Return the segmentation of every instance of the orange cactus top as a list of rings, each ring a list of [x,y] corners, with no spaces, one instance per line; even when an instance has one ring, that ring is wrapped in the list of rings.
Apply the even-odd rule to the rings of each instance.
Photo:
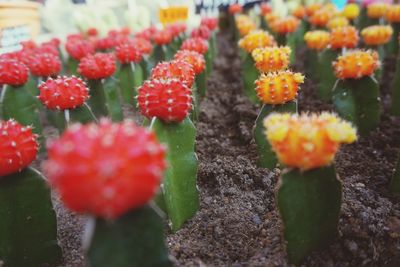
[[[298,6],[298,7],[293,10],[292,15],[297,18],[300,19],[302,19],[306,17],[307,16],[307,12],[305,7],[301,5]]]
[[[228,10],[230,14],[234,14],[241,13],[243,11],[243,7],[239,4],[233,4],[229,6]]]
[[[321,27],[325,27],[328,22],[332,17],[332,13],[330,10],[323,8],[325,9],[322,9],[315,11],[311,17],[310,16],[309,21],[312,25]]]
[[[256,29],[256,25],[248,16],[244,15],[238,15],[236,18],[236,25],[240,34],[240,36],[244,36]]]
[[[359,37],[358,32],[356,28],[352,26],[346,26],[344,27],[340,27],[332,29],[331,34],[330,44],[332,49],[350,48],[354,48],[358,45]]]
[[[386,3],[382,2],[377,2],[375,3],[371,3],[371,4],[367,6],[367,16],[370,18],[376,19],[384,17],[387,11],[390,7],[390,5]]]
[[[265,16],[267,14],[271,12],[272,12],[272,7],[267,3],[262,3],[260,6],[261,11],[261,15]]]
[[[294,73],[290,71],[286,70],[275,72],[270,72],[266,74],[262,74],[256,82],[256,91],[259,98],[263,103],[272,105],[281,104],[294,100],[296,98],[299,87],[304,81],[304,76],[299,73]]]
[[[282,35],[295,32],[298,28],[300,23],[300,20],[292,16],[288,16],[288,17],[276,19],[271,25],[272,30],[277,33]]]
[[[377,46],[385,44],[390,41],[391,38],[393,33],[393,28],[389,25],[386,26],[382,25],[373,25],[375,26],[370,26],[365,28],[361,31],[361,35],[363,38],[365,44],[371,46]]]
[[[330,42],[330,33],[326,31],[318,30],[314,31],[310,31],[308,32],[304,35],[304,39],[309,49],[320,50],[327,48]]]
[[[377,52],[368,50],[368,51],[355,50],[347,53],[347,54],[338,57],[336,61],[332,63],[336,77],[340,79],[359,79],[363,77],[372,75],[377,68],[378,68],[380,64],[379,60],[379,56]]]
[[[337,151],[338,151],[340,144],[347,144],[356,141],[357,137],[355,128],[349,123],[341,119],[335,114],[325,112],[320,114],[309,114],[305,113],[301,115],[284,113],[275,113],[268,116],[264,121],[264,125],[266,129],[265,134],[273,149],[275,151],[280,162],[290,167],[298,168],[303,171],[326,166],[331,164]]]
[[[306,13],[308,17],[311,17],[316,11],[321,9],[323,6],[323,5],[319,3],[316,3],[306,6]]]
[[[348,19],[346,17],[339,16],[337,17],[331,18],[327,24],[327,28],[331,30],[335,28],[347,26],[350,24]]]
[[[252,53],[253,60],[254,58],[256,68],[261,72],[269,72],[281,70],[286,69],[288,66],[290,57],[291,50],[289,46],[279,47],[275,46],[276,47],[255,48]]]
[[[255,48],[271,46],[276,45],[276,41],[272,35],[265,31],[260,30],[256,30],[251,32],[239,40],[238,44],[240,48],[244,49],[245,50],[249,53],[251,53]]]
[[[385,14],[385,18],[388,22],[393,23],[400,23],[400,4],[397,4],[389,6]]]

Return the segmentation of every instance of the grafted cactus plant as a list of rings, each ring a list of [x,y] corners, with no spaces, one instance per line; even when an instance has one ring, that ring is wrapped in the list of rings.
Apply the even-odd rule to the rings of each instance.
[[[110,116],[113,121],[121,121],[123,118],[122,110],[117,87],[116,81],[111,77],[114,73],[116,68],[115,55],[103,53],[97,53],[93,55],[88,55],[81,59],[78,68],[78,73],[88,79],[88,83],[90,90],[90,98],[88,103],[96,117]]]
[[[257,29],[256,25],[249,16],[245,15],[237,15],[235,18],[237,31],[238,31],[237,35],[239,35],[235,39],[236,42],[240,37],[243,37],[250,33],[252,31]]]
[[[351,23],[353,25],[357,25],[361,11],[360,7],[359,7],[358,3],[349,3],[345,5],[341,13],[341,15],[348,19]]]
[[[213,59],[212,59],[208,43],[207,41],[201,38],[198,37],[192,38],[187,39],[183,42],[181,47],[180,50],[186,50],[198,52],[204,56],[206,64],[206,74],[207,76],[210,72],[212,67],[212,63]]]
[[[239,18],[239,20],[245,16],[239,14],[243,12],[243,7],[239,4],[235,3],[237,4],[231,4],[228,8],[228,21],[227,25],[229,30],[232,34],[234,39],[234,41],[236,41],[240,38],[239,35],[238,27],[238,25],[239,27],[237,18]],[[221,23],[224,21],[220,21]]]
[[[199,199],[196,184],[198,163],[194,148],[196,131],[192,122],[188,117],[190,111],[192,107],[192,99],[191,92],[187,84],[175,78],[154,79],[146,81],[139,89],[138,93],[138,101],[141,112],[145,117],[151,120],[150,127],[156,134],[159,141],[167,146],[167,168],[158,201],[158,205],[166,211],[171,223],[172,230],[176,231],[180,229],[185,221],[189,219],[197,212],[199,205]]]
[[[165,149],[156,139],[155,135],[151,131],[137,126],[132,121],[125,121],[113,124],[109,119],[102,119],[99,124],[92,123],[85,125],[76,124],[69,127],[58,140],[51,142],[48,147],[49,159],[43,164],[51,186],[58,191],[65,206],[75,212],[88,214],[92,216],[85,230],[84,248],[89,266],[171,266],[163,236],[163,223],[157,212],[148,203],[154,196],[160,183],[165,166]]]
[[[295,17],[291,16],[288,16],[288,17],[276,19],[271,25],[271,29],[276,33],[278,45],[285,46],[287,45],[291,48],[292,52],[290,56],[290,63],[294,63],[296,56],[295,54],[296,50],[296,38],[297,40],[296,32],[298,29],[300,24],[300,20]]]
[[[67,52],[69,56],[67,62],[68,73],[71,75],[77,75],[78,73],[77,71],[79,62],[82,58],[86,56],[95,52],[95,48],[93,43],[91,41],[84,39],[82,35],[76,34],[72,34],[68,36],[67,35],[67,40],[65,44],[65,49]]]
[[[256,120],[253,134],[257,145],[258,155],[259,156],[258,163],[259,166],[273,169],[277,163],[276,155],[273,153],[269,144],[265,138],[263,122],[266,117],[273,112],[286,113],[297,113],[297,101],[296,99],[300,84],[302,84],[304,80],[304,76],[299,73],[294,73],[290,71],[279,71],[277,72],[271,72],[266,74],[262,74],[256,82],[256,88],[257,94],[263,104],[260,112]]]
[[[379,56],[382,60],[385,58],[385,52],[384,45],[388,43],[391,39],[392,38],[393,30],[391,26],[389,25],[373,25],[363,29],[361,32],[361,35],[363,39],[364,45],[368,48],[376,50],[378,52]],[[379,76],[381,75],[379,72]]]
[[[216,34],[218,25],[218,20],[217,18],[209,17],[202,17],[200,25],[205,26],[209,29],[211,33],[209,41],[210,52],[211,58],[215,59],[217,52],[217,38]]]
[[[64,76],[60,76],[54,79],[50,78],[40,84],[39,89],[40,93],[38,98],[47,109],[49,109],[49,112],[55,125],[59,130],[61,132],[67,127],[71,120],[77,122],[82,122],[82,123],[96,120],[96,119],[89,106],[85,103],[89,97],[89,89],[84,81],[74,76],[68,77]]]
[[[361,25],[363,26],[359,28],[361,29],[372,25],[380,24],[384,18],[387,11],[390,7],[390,5],[389,4],[382,1],[383,2],[377,2],[369,4],[366,8],[366,15],[368,19],[366,25]]]
[[[338,233],[338,226],[342,197],[342,186],[334,168],[331,164],[341,143],[353,143],[356,139],[356,131],[350,124],[340,119],[335,115],[330,113],[320,114],[272,114],[265,119],[266,135],[280,162],[287,166],[280,176],[276,194],[277,204],[283,224],[283,228],[287,254],[291,263],[298,264],[309,254],[330,244],[336,237]]]
[[[258,76],[259,76],[259,72],[255,66],[255,62],[252,56],[252,52],[257,48],[261,48],[275,46],[276,44],[274,37],[265,31],[260,30],[256,30],[251,32],[239,40],[238,45],[242,50],[242,54],[241,58],[243,66],[242,69],[242,74],[244,87],[244,91],[245,95],[249,98],[251,102],[255,104],[259,104],[259,100],[255,92],[255,87],[254,83]]]
[[[171,60],[173,56],[179,49],[182,44],[183,40],[186,39],[186,33],[185,33],[187,28],[185,23],[180,22],[176,22],[168,25],[166,27],[172,34],[172,41],[169,47],[170,51],[170,56],[166,59]],[[208,31],[208,27],[206,30]]]
[[[43,176],[36,170],[27,166],[36,158],[38,150],[37,136],[33,134],[31,127],[22,125],[12,120],[8,121],[0,121],[0,214],[1,218],[0,225],[0,256],[5,266],[14,267],[24,266],[33,267],[49,264],[53,265],[59,262],[61,258],[61,250],[57,243],[57,229],[55,212],[52,205],[50,193]]]
[[[350,25],[350,21],[345,17],[341,16],[336,16],[331,18],[326,25],[326,27],[330,30],[334,29],[335,28],[343,27],[348,26]]]
[[[385,14],[385,19],[392,25],[393,29],[393,33],[392,37],[390,41],[387,45],[387,51],[388,55],[390,55],[397,56],[399,52],[399,45],[400,25],[400,4],[394,4],[390,6],[389,6]]]
[[[307,53],[305,58],[305,62],[306,74],[315,81],[319,81],[319,74],[320,70],[319,65],[319,58],[322,51],[328,47],[330,40],[330,33],[326,31],[318,30],[314,31],[309,31],[303,36],[307,46]]]
[[[272,13],[272,8],[269,3],[264,3],[266,2],[262,3],[261,2],[260,9],[260,28],[264,30],[270,30],[267,24],[267,22],[265,18],[268,14]]]
[[[122,98],[125,103],[132,104],[135,108],[137,104],[136,102],[137,88],[142,84],[143,80],[143,71],[140,63],[143,59],[142,51],[138,48],[136,46],[135,42],[128,40],[119,44],[115,48],[115,54],[120,63],[119,68],[117,72],[117,77],[119,81],[119,86]]]
[[[333,96],[332,100],[335,107],[340,116],[352,122],[357,128],[360,134],[364,135],[377,128],[380,121],[380,102],[379,85],[372,76],[380,64],[378,55],[376,51],[365,51],[355,50],[338,58],[333,64],[335,74],[338,79],[333,89]]]
[[[262,73],[272,72],[288,68],[291,49],[286,46],[275,46],[273,47],[257,48],[253,50],[252,54],[253,60],[254,58],[256,68]]]
[[[357,47],[359,39],[358,33],[357,29],[352,26],[345,26],[332,29],[330,36],[330,49],[325,49],[320,55],[318,64],[320,72],[319,76],[320,80],[317,91],[319,96],[322,100],[329,101],[332,97],[332,89],[336,81],[336,79],[332,65],[332,63],[338,56],[341,52],[345,52],[347,49],[351,49]]]

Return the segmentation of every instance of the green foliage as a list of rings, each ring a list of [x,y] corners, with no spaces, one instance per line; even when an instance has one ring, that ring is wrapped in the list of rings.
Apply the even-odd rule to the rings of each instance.
[[[131,64],[121,64],[119,70],[117,74],[117,79],[118,77],[120,91],[123,101],[136,107],[137,101],[136,102],[137,88],[142,85],[143,79],[143,72],[142,68],[139,63],[134,65],[133,63]]]
[[[391,85],[392,95],[392,100],[391,113],[396,116],[400,116],[400,58],[397,59],[396,70],[395,75]]]
[[[68,57],[67,64],[66,62],[67,66],[67,73],[70,75],[79,75],[77,71],[78,65],[79,65],[79,61],[78,61],[71,57]]]
[[[306,72],[306,77],[313,80],[313,81],[318,82],[319,80],[319,75],[320,71],[319,66],[319,53],[317,50],[311,49],[307,49],[306,51],[306,55],[304,61]]]
[[[371,77],[367,76],[360,79],[356,79],[338,80],[333,90],[333,103],[337,111],[341,117],[353,123],[357,128],[359,134],[364,135],[377,128],[380,121],[380,100],[379,87],[376,81]]]
[[[159,62],[167,60],[166,59],[166,54],[164,46],[156,45],[155,45],[153,49],[152,55],[151,58],[155,66]]]
[[[335,75],[334,76],[334,71],[332,66],[332,62],[337,59],[341,51],[327,49],[322,51],[319,58],[318,68],[319,70],[318,74],[319,76],[319,81],[317,93],[320,98],[325,101],[331,100],[332,94],[332,89],[337,79]]]
[[[256,120],[254,129],[253,134],[255,141],[257,145],[258,157],[258,166],[271,169],[275,168],[278,162],[275,152],[273,152],[271,146],[268,141],[265,134],[265,129],[263,123],[264,119],[270,114],[274,112],[281,113],[289,112],[290,113],[297,113],[297,101],[293,101],[280,105],[274,105],[264,104],[261,109],[259,114]]]
[[[168,256],[168,251],[164,243],[163,224],[159,215],[149,205],[141,208],[134,210],[114,221],[108,221],[97,218],[94,232],[87,255],[90,266],[97,267],[168,267],[172,266]]]
[[[198,93],[201,97],[205,97],[206,93],[206,74],[204,70],[203,72],[197,75],[196,74],[195,81],[195,85],[197,88]]]
[[[302,172],[296,169],[284,171],[280,178],[277,194],[277,204],[284,226],[284,237],[287,243],[286,248],[289,259],[289,261],[295,264],[300,264],[303,259],[313,251],[324,247],[332,242],[337,235],[338,231],[338,225],[342,194],[341,182],[337,179],[334,167],[331,166]]]
[[[242,69],[242,73],[244,88],[244,93],[250,100],[253,104],[258,105],[260,104],[260,100],[258,98],[255,88],[255,82],[259,76],[260,74],[256,67],[255,68],[255,63],[251,55],[247,53],[246,58],[245,56]]]
[[[399,41],[398,37],[400,33],[400,23],[392,23],[391,25],[393,28],[393,32],[391,40],[387,43],[386,48],[387,55],[396,56],[399,54]]]
[[[60,261],[61,257],[61,250],[57,243],[57,232],[56,215],[52,205],[50,191],[43,177],[34,169],[29,168],[17,173],[0,178],[0,257],[4,262],[6,267],[35,267],[47,264],[54,265]]]
[[[156,134],[159,141],[167,146],[167,159],[168,167],[163,180],[162,191],[168,216],[172,224],[172,230],[175,231],[179,230],[185,221],[191,218],[197,211],[199,207],[199,198],[196,186],[198,162],[197,157],[194,151],[196,130],[191,120],[187,118],[180,123],[165,123],[156,118],[153,118],[150,127]]]

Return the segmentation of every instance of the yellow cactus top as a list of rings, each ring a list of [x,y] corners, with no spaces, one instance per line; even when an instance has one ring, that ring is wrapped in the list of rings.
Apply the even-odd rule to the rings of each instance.
[[[310,31],[308,32],[304,35],[304,39],[309,49],[320,50],[327,48],[330,42],[330,33],[326,31],[318,30],[314,31]]]
[[[313,3],[313,4],[306,6],[306,13],[308,17],[311,17],[314,13],[324,7],[323,6],[321,3]]]
[[[345,17],[341,16],[337,16],[329,20],[327,24],[327,28],[331,30],[335,28],[347,26],[350,24],[348,19]]]
[[[238,44],[240,48],[244,49],[245,50],[249,53],[250,53],[256,48],[271,46],[272,46],[276,45],[276,41],[272,35],[265,31],[260,30],[256,30],[251,32],[239,40]]]
[[[367,16],[370,18],[376,19],[384,17],[387,11],[390,7],[390,5],[386,3],[382,2],[375,2],[377,3],[372,3],[367,6]]]
[[[267,25],[270,25],[275,21],[281,17],[277,14],[273,12],[269,13],[264,16],[265,21],[269,24]]]
[[[393,23],[400,23],[400,4],[397,4],[389,6],[385,14],[385,18],[388,22]]]
[[[349,48],[354,48],[358,45],[359,37],[358,32],[356,28],[352,26],[343,26],[345,27],[340,27],[332,29],[331,32],[331,37],[330,44],[332,49]]]
[[[322,167],[331,164],[340,145],[344,143],[348,144],[357,140],[357,136],[355,128],[348,122],[341,119],[336,115],[328,112],[324,112],[320,114],[312,114],[304,113],[300,115],[296,114],[283,113],[275,113],[270,115],[264,120],[265,132],[266,136],[277,156],[280,162],[290,167],[298,168],[302,170],[307,170]]]
[[[376,46],[385,44],[390,41],[391,38],[393,33],[393,28],[389,25],[385,26],[383,25],[373,25],[375,26],[371,26],[364,28],[361,32],[361,36],[363,37],[365,45]]]
[[[312,16],[309,19],[309,21],[312,25],[321,27],[325,27],[330,19],[331,19],[333,15],[331,11],[325,8],[324,8],[314,12]]]
[[[300,24],[300,20],[295,17],[291,16],[287,16],[289,17],[281,18],[277,19],[270,24],[272,30],[277,33],[282,35],[295,32],[298,28]]]
[[[367,51],[355,50],[339,57],[333,64],[334,71],[336,76],[340,79],[359,79],[365,76],[369,76],[373,74],[375,70],[380,66],[378,52],[369,50]]]
[[[307,16],[307,12],[305,7],[302,5],[300,5],[294,9],[292,13],[293,16],[299,19],[302,19],[306,17]]]
[[[357,4],[353,3],[352,3],[345,5],[345,6],[342,12],[343,16],[344,16],[349,19],[352,20],[358,17],[360,13],[360,8]]]
[[[241,36],[245,36],[246,35],[252,31],[256,29],[256,24],[246,15],[238,15],[235,17],[236,25]]]
[[[275,71],[282,70],[287,68],[289,63],[289,58],[291,51],[290,47],[287,46],[281,47],[274,46],[274,47],[257,48],[253,50],[252,54],[253,60],[254,58],[256,68],[261,72],[270,72]]]
[[[294,73],[288,70],[284,70],[276,72],[270,72],[266,74],[262,74],[256,82],[256,91],[259,98],[263,103],[275,105],[276,104],[283,104],[290,101],[294,100],[296,98],[299,87],[304,81],[304,76],[300,73]]]

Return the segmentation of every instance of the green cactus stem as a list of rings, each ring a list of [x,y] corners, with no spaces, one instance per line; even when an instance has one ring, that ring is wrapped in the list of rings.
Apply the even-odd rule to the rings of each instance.
[[[160,62],[166,60],[166,50],[165,46],[155,45],[153,50],[152,57],[152,61],[154,62],[154,66],[155,65]]]
[[[392,96],[391,113],[396,116],[400,116],[400,57],[397,58],[396,70],[394,78],[391,85],[392,92]]]
[[[398,39],[400,32],[400,23],[392,23],[391,25],[393,29],[393,32],[391,40],[387,43],[386,47],[386,51],[389,56],[397,56],[399,53],[399,39]]]
[[[260,104],[260,101],[257,95],[255,88],[255,82],[258,78],[260,74],[255,65],[254,59],[252,58],[251,54],[247,54],[245,58],[244,59],[242,70],[242,74],[244,87],[244,93],[249,99],[253,104],[258,105]]]
[[[275,168],[278,162],[275,154],[272,150],[270,145],[265,135],[265,129],[263,123],[264,119],[270,114],[274,112],[281,113],[286,113],[284,112],[293,113],[297,113],[297,101],[292,101],[287,103],[279,105],[274,105],[264,104],[261,109],[259,114],[256,120],[254,129],[253,130],[253,134],[255,141],[257,145],[258,157],[258,166],[266,168],[271,169]]]
[[[196,130],[191,120],[187,118],[180,123],[166,123],[156,118],[152,118],[150,127],[155,133],[159,141],[167,146],[167,159],[168,167],[164,177],[163,183],[161,187],[168,216],[172,225],[172,229],[174,232],[180,229],[185,221],[192,218],[199,208],[199,198],[196,186],[198,162],[197,157],[194,151]]]
[[[311,49],[307,49],[306,51],[306,55],[304,59],[304,61],[306,72],[306,76],[308,77],[315,82],[318,82],[319,78],[319,73],[320,71],[318,67],[319,63],[319,53],[317,50]]]
[[[130,104],[136,107],[137,104],[136,99],[137,92],[136,89],[142,84],[143,80],[143,71],[140,65],[132,63],[130,64],[121,64],[119,70],[117,74],[119,82],[119,87],[123,102]]]
[[[151,267],[155,266],[160,267],[173,267],[169,258],[167,249],[164,242],[163,225],[162,220],[155,210],[148,206],[144,207],[134,210],[114,221],[107,221],[103,219],[96,219],[93,234],[91,237],[90,243],[87,249],[87,256],[90,266],[101,267]]]
[[[84,124],[90,122],[96,122],[98,121],[88,105],[85,102],[83,105],[74,109],[70,110],[65,110],[61,111],[55,110],[47,110],[47,117],[53,126],[57,128],[60,134],[72,123],[80,123]]]
[[[288,257],[290,262],[296,264],[300,264],[303,259],[313,251],[328,245],[334,240],[338,233],[338,225],[342,196],[342,186],[336,175],[334,167],[332,166],[302,172],[296,169],[285,170],[281,175],[276,195],[278,207],[284,227],[284,235]]]
[[[332,89],[337,79],[335,75],[334,76],[334,71],[332,66],[332,62],[341,54],[339,50],[326,49],[320,53],[318,66],[319,70],[318,75],[319,73],[319,80],[317,92],[319,98],[325,101],[330,101],[332,97]]]
[[[0,256],[6,267],[34,267],[46,265],[55,266],[61,259],[61,250],[57,243],[57,232],[56,215],[51,200],[50,191],[43,176],[35,170],[31,168],[27,168],[18,173],[1,177],[0,178]]]
[[[30,87],[36,87],[36,83],[31,77],[26,84],[22,86],[18,87],[7,86],[3,87],[0,98],[0,106],[2,119],[6,120],[10,119],[14,119],[20,123],[26,126],[33,126],[33,132],[40,135],[39,138],[39,142],[44,145],[44,138],[42,134],[42,126],[39,114],[40,114],[41,102],[35,97],[38,95],[34,95],[30,92],[36,91]]]
[[[191,112],[190,117],[192,121],[192,122],[196,123],[199,117],[200,112],[199,108],[200,102],[199,90],[195,84],[192,88],[192,89],[193,106]]]
[[[351,122],[357,127],[359,134],[364,135],[377,128],[380,121],[380,102],[379,85],[372,77],[368,76],[359,79],[338,80],[333,89],[333,103],[337,111],[341,117]]]
[[[197,75],[196,74],[195,81],[195,85],[197,89],[198,93],[201,97],[205,97],[206,93],[206,73],[204,70],[203,72]]]
[[[148,56],[144,56],[141,62],[139,63],[141,68],[143,72],[143,81],[147,79],[150,75],[152,67],[151,61]]]
[[[367,15],[367,9],[366,7],[362,7],[360,10],[360,12],[359,16],[356,21],[356,23],[355,23],[358,29],[362,29],[369,26],[378,24],[380,23],[376,23],[372,24],[374,20],[370,19]]]
[[[69,73],[69,75],[75,75],[79,76],[78,71],[77,73],[78,64],[79,66],[79,61],[71,57],[68,57],[67,64],[66,62],[67,66],[67,73]]]
[[[214,30],[211,34],[211,36],[209,40],[209,46],[211,58],[214,59],[216,57],[217,53],[217,38],[216,33]]]

